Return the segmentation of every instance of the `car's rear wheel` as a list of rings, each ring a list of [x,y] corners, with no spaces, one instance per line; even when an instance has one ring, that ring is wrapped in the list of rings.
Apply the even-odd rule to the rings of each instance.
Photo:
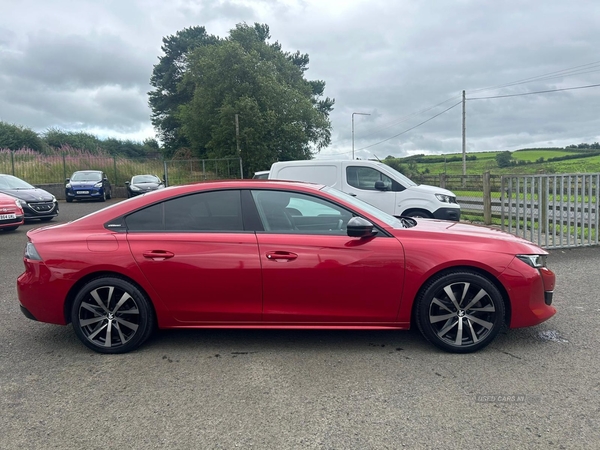
[[[432,280],[425,286],[417,300],[416,308],[416,320],[418,327],[425,338],[438,347],[449,352],[460,353],[467,353],[476,351],[488,345],[496,336],[505,323],[505,307],[503,298],[497,287],[486,278],[476,273],[468,271],[452,271],[444,274]]]
[[[113,277],[102,277],[91,281],[80,290],[75,299],[71,311],[72,325],[77,336],[88,348],[100,353],[126,353],[140,346],[151,334],[154,328],[155,320],[154,310],[146,296],[135,286],[124,279]]]

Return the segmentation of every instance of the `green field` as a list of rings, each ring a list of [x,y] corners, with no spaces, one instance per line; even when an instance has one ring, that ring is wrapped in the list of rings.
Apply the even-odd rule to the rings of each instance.
[[[590,173],[600,173],[600,155],[590,156],[595,152],[591,150],[567,149],[559,148],[547,148],[543,149],[524,149],[511,152],[513,160],[518,164],[503,168],[499,168],[495,156],[502,152],[478,152],[466,154],[477,159],[466,161],[467,175],[480,175],[488,170],[493,175],[516,174]],[[415,156],[396,159],[402,164],[413,164],[419,173],[437,174],[444,173],[451,175],[462,175],[463,166],[461,153],[441,155],[429,155],[420,157],[415,164]],[[551,158],[569,157],[574,158],[558,161],[547,161]],[[456,161],[439,162],[440,157],[444,156],[448,159],[460,159]],[[433,161],[431,163],[427,162],[428,159]]]

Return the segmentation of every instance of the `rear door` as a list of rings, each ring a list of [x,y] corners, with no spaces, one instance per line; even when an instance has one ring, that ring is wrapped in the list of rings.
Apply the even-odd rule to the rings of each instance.
[[[197,193],[164,201],[131,214],[125,218],[128,231],[127,237],[132,254],[148,281],[178,321],[183,323],[218,322],[255,322],[261,320],[262,300],[261,270],[256,237],[254,231],[245,231],[242,216],[240,190],[223,190]]]

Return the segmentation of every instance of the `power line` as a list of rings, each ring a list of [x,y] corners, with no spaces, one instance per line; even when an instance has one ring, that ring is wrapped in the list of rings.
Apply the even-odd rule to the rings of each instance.
[[[539,94],[555,92],[572,90],[583,89],[587,88],[600,87],[600,84],[595,84],[593,85],[589,85],[564,88],[548,90],[538,91],[525,93],[515,94],[500,95],[496,96],[480,97],[469,98],[466,100],[494,99],[499,98],[515,97],[520,96]]]
[[[357,149],[357,151],[364,150],[375,146],[390,140],[408,132],[424,124],[445,113],[462,103],[462,101],[460,101],[443,111],[416,125],[402,132],[381,141],[371,145]]]

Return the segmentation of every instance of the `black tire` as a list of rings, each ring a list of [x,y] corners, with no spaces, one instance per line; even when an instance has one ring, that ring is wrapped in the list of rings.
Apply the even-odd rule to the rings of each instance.
[[[14,231],[18,229],[19,225],[11,227],[6,227],[1,230],[0,231],[10,232]]]
[[[106,199],[111,199],[112,197],[112,189],[109,189],[108,193],[106,197]]]
[[[66,202],[69,203],[73,202],[73,199],[67,196],[66,198]]]
[[[503,297],[495,285],[486,278],[476,273],[468,271],[456,271],[446,273],[428,282],[417,299],[416,308],[416,322],[419,329],[425,338],[437,347],[449,352],[458,353],[468,353],[482,349],[492,341],[505,324],[505,306]]]
[[[417,218],[433,218],[433,216],[427,212],[426,211],[418,210],[414,210],[404,214],[402,215],[406,217]]]
[[[153,332],[155,325],[155,315],[152,305],[145,295],[135,286],[124,279],[113,277],[102,277],[91,281],[82,288],[77,295],[72,306],[71,313],[72,326],[78,338],[89,348],[99,353],[112,354],[125,353],[133,350],[140,346]]]
[[[101,198],[100,197],[100,202],[105,202],[107,199],[107,194],[105,188],[103,191],[103,194]]]
[[[43,222],[47,222],[53,219],[53,217],[43,217],[45,218],[40,218],[40,221]]]

